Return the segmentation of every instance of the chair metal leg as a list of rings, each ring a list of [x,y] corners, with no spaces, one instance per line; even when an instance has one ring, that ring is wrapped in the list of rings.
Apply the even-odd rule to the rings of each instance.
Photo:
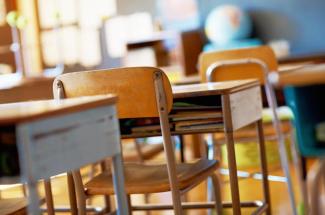
[[[273,125],[275,129],[277,137],[278,137],[279,149],[281,164],[287,180],[287,183],[290,201],[293,215],[297,215],[297,208],[296,208],[294,192],[292,181],[289,168],[289,163],[286,150],[285,143],[285,138],[282,131],[281,126],[281,124],[276,111],[277,107],[277,104],[275,95],[274,90],[271,84],[267,78],[267,76],[266,75],[265,82],[266,95],[267,97],[268,103],[272,111],[273,119]]]
[[[40,214],[39,199],[38,191],[37,186],[38,185],[36,180],[30,180],[30,178],[27,182],[28,196],[28,202],[29,200],[28,209],[28,213],[31,214]]]
[[[269,187],[268,176],[267,162],[265,145],[263,129],[263,124],[262,120],[258,120],[257,123],[257,130],[259,145],[259,149],[261,165],[262,179],[263,184],[263,188],[264,200],[267,205],[266,214],[271,215],[271,204]]]
[[[206,136],[207,154],[207,158],[210,159],[214,159],[215,157],[214,151],[214,147],[213,134],[207,134]],[[212,187],[214,187],[213,179],[209,177],[207,180],[207,197],[208,201],[213,201],[215,196],[215,193],[213,196],[212,189],[213,191]]]
[[[184,147],[184,140],[183,135],[179,135],[178,138],[179,136],[180,150],[180,159],[183,164],[185,161],[185,157],[184,152],[185,154]]]
[[[292,129],[290,136],[290,147],[294,165],[295,173],[296,171],[296,176],[298,180],[300,191],[300,195],[303,202],[304,208],[304,214],[308,214],[308,197],[307,186],[305,178],[303,174],[302,158],[299,154],[297,150],[295,136],[294,130]]]
[[[45,179],[44,182],[45,197],[47,210],[47,214],[49,215],[53,215],[55,214],[54,209],[53,197],[52,192],[51,183],[50,179]]]
[[[111,166],[112,170],[112,174],[114,185],[114,187],[115,193],[119,193],[116,196],[117,203],[118,207],[118,214],[120,215],[129,214],[129,209],[127,203],[127,199],[124,181],[124,170],[123,166],[122,155],[120,154],[116,154],[118,155],[113,156]]]

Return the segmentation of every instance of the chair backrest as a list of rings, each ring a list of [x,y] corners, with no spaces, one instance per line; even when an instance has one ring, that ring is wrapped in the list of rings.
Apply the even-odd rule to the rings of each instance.
[[[259,47],[246,48],[230,50],[209,52],[205,52],[200,54],[199,61],[199,67],[201,79],[202,82],[207,82],[206,74],[209,66],[215,63],[223,62],[231,60],[250,59],[256,59],[261,61],[265,63],[270,71],[276,71],[278,66],[276,57],[274,53],[270,47],[266,46],[257,46]],[[244,79],[250,79],[254,78],[259,80],[262,83],[264,83],[264,75],[263,71],[259,65],[252,63],[244,63],[246,64],[241,64],[218,68],[218,71],[213,73],[213,81],[224,81]]]
[[[118,112],[119,118],[132,118],[155,117],[159,116],[156,99],[155,75],[161,74],[164,91],[166,98],[168,113],[172,106],[172,102],[173,100],[171,86],[167,77],[162,70],[152,67],[131,67],[129,68],[121,68],[104,70],[77,72],[64,74],[57,77],[54,82],[53,91],[55,97],[58,98],[60,96],[58,92],[61,84],[63,89],[63,98],[69,98],[74,97],[87,96],[112,93],[118,95]]]

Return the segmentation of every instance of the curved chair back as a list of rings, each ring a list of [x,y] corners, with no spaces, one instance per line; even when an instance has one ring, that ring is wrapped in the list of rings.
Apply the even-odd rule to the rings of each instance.
[[[155,83],[158,76],[162,78],[162,86],[164,90],[162,90],[166,98],[167,107],[168,113],[172,106],[172,99],[173,101],[171,86],[167,77],[160,69],[151,67],[131,67],[129,68],[121,68],[104,70],[77,72],[64,74],[59,76],[55,79],[53,88],[55,97],[68,98],[74,97],[87,96],[112,93],[118,95],[118,112],[119,118],[132,118],[155,117],[159,116],[156,99],[157,91]]]
[[[207,71],[212,64],[214,64],[219,68],[216,68],[211,81],[224,81],[246,79],[258,79],[263,85],[265,78],[263,69],[260,64],[261,62],[267,66],[267,71],[276,71],[278,66],[276,58],[271,48],[267,46],[260,46],[258,47],[237,49],[233,50],[218,51],[201,53],[199,60],[199,69],[202,83],[209,81],[207,77]],[[223,66],[223,64],[227,64],[227,67]]]

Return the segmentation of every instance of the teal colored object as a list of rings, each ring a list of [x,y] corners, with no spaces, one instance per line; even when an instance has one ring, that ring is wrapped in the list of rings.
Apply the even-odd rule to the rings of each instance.
[[[297,140],[300,152],[303,156],[308,157],[318,157],[325,156],[325,142],[317,140],[317,126],[321,123],[325,121],[325,85],[315,85],[317,86],[293,87],[286,87],[284,91],[287,104],[292,110],[295,116],[294,121],[297,133]]]
[[[214,43],[210,43],[204,46],[204,51],[213,51],[224,50],[240,48],[244,48],[256,46],[262,45],[262,42],[258,39],[254,39],[254,38],[252,39],[244,39],[240,40],[232,41],[228,43],[221,45]]]

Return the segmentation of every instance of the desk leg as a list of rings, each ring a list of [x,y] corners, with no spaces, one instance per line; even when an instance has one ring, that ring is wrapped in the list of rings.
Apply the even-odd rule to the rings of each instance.
[[[114,187],[116,195],[118,208],[118,215],[126,215],[131,213],[130,208],[128,208],[128,203],[126,194],[125,190],[124,179],[124,171],[122,160],[122,158],[120,154],[116,154],[112,159],[112,171],[113,175]]]
[[[263,129],[263,124],[262,120],[258,120],[256,124],[257,124],[257,131],[259,143],[259,149],[261,165],[262,177],[263,188],[264,200],[268,207],[266,211],[266,214],[271,215],[271,208],[270,193],[268,179],[268,175],[267,162],[266,153],[264,136]]]
[[[41,214],[39,203],[40,202],[39,199],[37,187],[37,181],[33,181],[31,180],[27,182],[28,194],[28,199],[29,203],[28,206],[28,210],[29,214]]]
[[[223,96],[222,99],[223,114],[224,122],[224,129],[226,141],[227,150],[228,162],[229,174],[231,193],[232,200],[233,214],[236,215],[240,215],[241,213],[240,202],[239,187],[238,182],[237,169],[235,151],[234,142],[233,131],[232,118],[230,102],[229,96]]]
[[[236,161],[234,144],[233,133],[228,131],[227,133],[226,131],[227,151],[228,158],[229,174],[230,181],[232,200],[233,214],[239,215],[241,214],[240,203],[239,189],[237,172],[237,168]]]

